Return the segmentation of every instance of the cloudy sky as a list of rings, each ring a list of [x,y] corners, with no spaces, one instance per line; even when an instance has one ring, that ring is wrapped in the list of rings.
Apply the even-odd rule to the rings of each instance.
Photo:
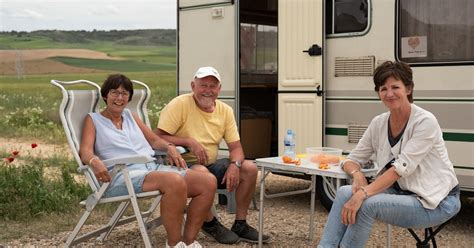
[[[0,0],[0,31],[29,31],[49,29],[68,30],[108,30],[115,29],[119,30],[128,29],[133,29],[176,28],[176,0]]]

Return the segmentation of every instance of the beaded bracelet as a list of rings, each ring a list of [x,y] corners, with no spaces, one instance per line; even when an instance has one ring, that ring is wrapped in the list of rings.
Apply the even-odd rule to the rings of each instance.
[[[362,187],[360,188],[363,193],[364,193],[365,197],[364,199],[367,199],[369,197],[367,192],[365,188],[366,187]]]
[[[358,172],[360,172],[360,170],[359,169],[355,169],[349,173],[353,178],[353,175]]]
[[[88,165],[93,165],[91,164],[94,159],[98,159],[98,157],[94,155],[93,157],[92,155],[92,157],[89,161]]]

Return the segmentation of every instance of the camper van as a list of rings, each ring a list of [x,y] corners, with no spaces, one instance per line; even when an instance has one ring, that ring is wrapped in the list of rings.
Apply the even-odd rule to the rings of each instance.
[[[414,103],[434,113],[441,125],[448,150],[463,191],[474,191],[474,20],[472,16],[474,1],[468,0],[325,0],[178,0],[178,95],[191,92],[190,82],[196,69],[201,66],[214,66],[222,75],[222,89],[219,99],[233,107],[240,132],[242,144],[247,158],[278,156],[283,153],[283,140],[287,130],[292,129],[296,134],[296,149],[298,153],[305,153],[305,148],[323,146],[341,148],[348,153],[357,143],[373,117],[387,110],[378,98],[373,86],[372,75],[377,65],[388,60],[404,61],[410,64],[413,70],[415,84]],[[323,204],[331,204],[334,194],[331,185],[334,180],[322,180],[318,177],[317,186]],[[221,144],[222,152],[226,150],[225,144]]]

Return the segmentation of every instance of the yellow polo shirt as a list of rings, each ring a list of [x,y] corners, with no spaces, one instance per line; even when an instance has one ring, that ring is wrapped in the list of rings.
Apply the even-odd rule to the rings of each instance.
[[[223,138],[228,143],[240,140],[232,108],[228,105],[219,100],[216,100],[216,107],[212,113],[208,113],[201,110],[196,104],[193,98],[193,93],[177,96],[165,106],[161,112],[158,125],[158,128],[172,135],[179,137],[192,137],[205,148],[209,158],[209,164],[216,162],[219,144]],[[197,159],[192,152],[183,155],[183,158],[189,163],[196,163]]]

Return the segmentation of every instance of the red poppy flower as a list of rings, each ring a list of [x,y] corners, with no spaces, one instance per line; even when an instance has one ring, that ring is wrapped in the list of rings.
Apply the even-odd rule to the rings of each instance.
[[[31,146],[33,149],[37,147],[39,145],[35,143],[32,143]]]
[[[12,154],[13,156],[17,156],[19,153],[19,151],[13,151]]]
[[[8,157],[3,159],[9,163],[13,162],[15,158],[13,157]]]

